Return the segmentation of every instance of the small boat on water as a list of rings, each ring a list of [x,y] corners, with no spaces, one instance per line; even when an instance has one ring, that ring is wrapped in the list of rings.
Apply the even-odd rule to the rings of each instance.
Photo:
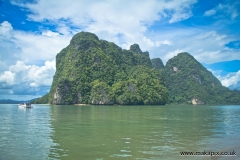
[[[17,107],[22,108],[32,108],[32,105],[29,103],[21,103],[17,105],[19,106]]]

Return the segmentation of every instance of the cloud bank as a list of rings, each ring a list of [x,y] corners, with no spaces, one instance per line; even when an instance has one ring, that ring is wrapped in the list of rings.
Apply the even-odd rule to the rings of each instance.
[[[51,86],[52,78],[55,72],[55,58],[56,54],[63,48],[67,46],[71,37],[59,35],[59,34],[48,30],[44,31],[40,34],[29,32],[14,30],[12,26],[8,21],[3,21],[0,26],[0,88],[0,97],[4,97],[4,95],[32,95],[39,96],[44,94],[48,91],[50,86]]]
[[[213,28],[189,27],[185,29],[173,28],[166,28],[160,29],[156,28],[150,29],[155,23],[164,24],[166,23],[171,24],[176,23],[191,18],[193,16],[193,7],[199,2],[196,0],[185,0],[181,1],[175,0],[168,1],[164,0],[157,0],[149,1],[141,0],[125,1],[119,0],[115,1],[105,0],[100,2],[98,1],[81,1],[77,3],[73,0],[66,1],[50,2],[47,0],[39,0],[38,3],[24,4],[17,4],[28,9],[32,12],[28,15],[28,19],[33,21],[40,22],[49,21],[57,26],[56,31],[64,35],[72,35],[82,30],[92,32],[96,34],[102,39],[114,42],[127,50],[131,44],[138,43],[144,51],[148,50],[151,57],[160,57],[165,62],[179,51],[185,51],[190,53],[199,61],[207,63],[212,63],[227,60],[239,59],[238,52],[235,50],[227,47],[224,45],[239,38],[238,36],[220,33]],[[224,2],[226,3],[220,3],[212,9],[208,10],[203,13],[203,16],[221,16],[216,19],[228,19],[230,16],[233,20],[239,15],[237,7],[240,6],[238,2],[231,3]]]
[[[2,93],[10,95],[33,95],[37,96],[45,94],[48,92],[52,82],[52,76],[55,72],[55,61],[46,61],[44,66],[28,65],[24,64],[24,62],[20,61],[16,61],[18,62],[14,65],[10,66],[8,71],[4,71],[0,76],[0,94]]]

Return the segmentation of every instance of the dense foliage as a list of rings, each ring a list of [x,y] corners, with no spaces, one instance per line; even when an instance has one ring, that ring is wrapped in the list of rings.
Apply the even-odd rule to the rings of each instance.
[[[236,90],[237,91],[231,91],[227,88],[222,86],[220,82],[216,77],[212,75],[212,73],[202,66],[198,61],[194,59],[194,57],[187,53],[181,53],[169,60],[166,65],[162,72],[164,76],[165,80],[169,93],[169,99],[168,103],[185,103],[192,104],[192,100],[195,98],[202,102],[202,104],[240,104],[240,92]]]
[[[36,100],[31,101],[31,103],[38,104],[47,104],[48,102],[48,94],[44,95],[43,97],[35,99]]]
[[[75,35],[72,39],[69,45],[56,55],[56,73],[55,73],[50,93],[44,97],[49,103],[56,104],[73,104],[77,103],[96,104],[165,104],[167,100],[167,91],[161,73],[156,69],[152,68],[152,64],[148,52],[142,52],[138,44],[133,44],[130,48],[130,50],[126,50],[122,49],[115,44],[104,40],[99,40],[95,34],[84,32],[82,32]],[[37,99],[35,103],[41,102],[41,99]]]

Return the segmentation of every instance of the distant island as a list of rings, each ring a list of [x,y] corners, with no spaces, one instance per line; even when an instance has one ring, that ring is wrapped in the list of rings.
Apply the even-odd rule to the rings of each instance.
[[[0,99],[0,104],[17,104],[22,103],[22,101],[18,101],[9,99],[2,99],[1,101]]]
[[[57,54],[56,59],[56,72],[54,76],[50,92],[42,97],[32,101],[32,103],[69,104],[109,104],[132,105],[153,105],[176,104],[240,104],[240,90],[234,90],[232,91],[221,85],[220,81],[209,71],[205,68],[192,56],[188,53],[180,53],[176,56],[170,59],[164,67],[161,58],[150,59],[148,52],[142,52],[138,44],[131,45],[129,50],[122,49],[114,43],[99,39],[95,34],[87,32],[80,32],[74,36],[67,47]]]

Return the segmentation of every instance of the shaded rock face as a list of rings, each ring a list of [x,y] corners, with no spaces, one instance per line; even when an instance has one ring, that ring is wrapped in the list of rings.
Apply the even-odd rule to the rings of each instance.
[[[138,53],[142,53],[142,51],[139,46],[138,44],[134,44],[130,46],[130,51],[131,51]]]
[[[71,104],[72,99],[68,96],[71,94],[71,88],[67,85],[63,85],[65,86],[57,87],[55,90],[53,98],[53,104]]]
[[[61,104],[65,105],[72,104],[77,104],[81,103],[81,101],[82,97],[80,92],[77,92],[73,94],[73,88],[71,84],[71,82],[65,80],[60,82],[59,82],[53,91],[53,98],[51,103],[54,104],[60,105]]]
[[[100,89],[100,93],[96,94],[98,95],[93,95],[92,97],[91,104],[96,105],[108,105],[113,104],[113,101],[110,100],[109,95],[104,89],[104,88],[101,87]]]
[[[129,83],[129,87],[128,87],[131,92],[135,92],[134,84],[133,83]]]
[[[177,72],[178,71],[178,67],[175,67],[174,65],[173,70],[173,71]]]
[[[53,103],[56,104],[61,104],[62,100],[62,96],[60,95],[58,90],[60,89],[58,88],[56,88],[54,95]]]
[[[195,79],[196,79],[197,83],[198,81],[200,85],[201,83],[202,85],[201,78],[199,75],[190,75]],[[215,84],[213,82],[212,82],[212,84]],[[215,85],[213,85],[211,85],[213,86]]]
[[[103,83],[102,84],[93,86],[91,93],[91,104],[103,104],[107,105],[109,104],[113,104],[113,100],[112,102],[109,92],[109,89],[107,85],[108,84]]]

